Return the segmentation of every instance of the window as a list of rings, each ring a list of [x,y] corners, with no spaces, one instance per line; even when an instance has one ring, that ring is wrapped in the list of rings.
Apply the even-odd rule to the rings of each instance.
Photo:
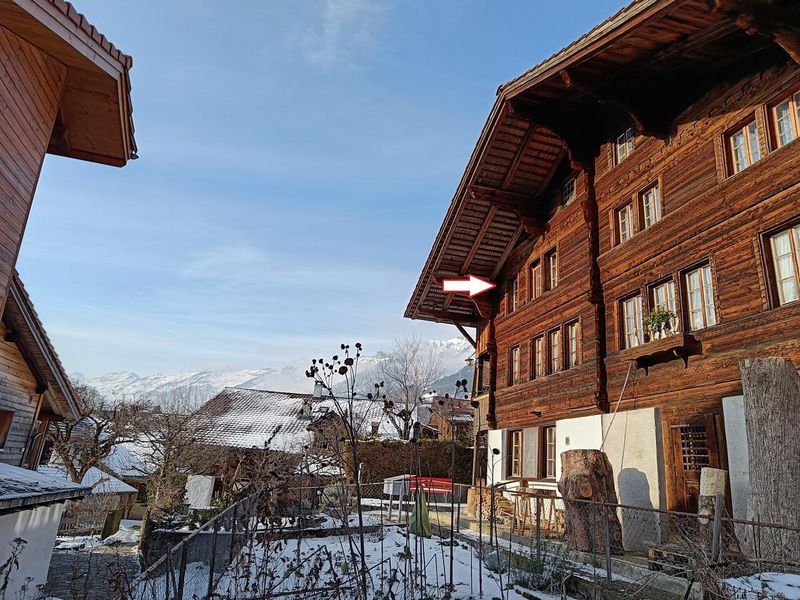
[[[635,143],[635,136],[633,128],[629,128],[617,137],[614,146],[614,154],[615,164],[619,164],[629,156],[633,151]]]
[[[643,328],[642,317],[642,304],[640,295],[637,295],[622,301],[622,322],[623,344],[623,348],[632,348],[640,345],[643,341],[642,332]]]
[[[546,290],[552,290],[558,285],[558,266],[557,253],[555,249],[554,249],[545,254],[545,265],[546,269],[545,278]]]
[[[615,218],[617,238],[617,244],[622,243],[632,238],[634,234],[634,225],[633,205],[629,203],[615,211]]]
[[[376,421],[372,421],[371,424],[371,434],[376,437],[379,433],[379,427],[380,423]]]
[[[577,366],[579,362],[580,326],[577,320],[566,325],[566,368],[571,368]]]
[[[574,175],[570,175],[564,182],[562,186],[562,204],[566,206],[572,203],[576,199],[577,193],[576,182],[576,178]]]
[[[521,477],[522,472],[523,440],[523,430],[518,430],[510,432],[509,471],[509,476],[514,477]]]
[[[661,220],[662,212],[660,186],[656,183],[639,195],[639,205],[641,217],[641,221],[642,229],[646,229]]]
[[[4,448],[8,436],[13,418],[14,412],[7,410],[0,410],[0,448]]]
[[[691,331],[702,329],[716,324],[716,308],[714,302],[714,294],[711,269],[708,264],[689,271],[685,274],[686,296],[686,303],[688,310],[688,320]]]
[[[548,335],[548,346],[549,368],[549,373],[555,373],[561,371],[561,333],[560,329],[552,330]]]
[[[730,134],[728,138],[728,149],[730,153],[730,162],[733,175],[739,173],[762,158],[761,150],[756,121],[751,122]]]
[[[665,326],[661,326],[658,331],[651,332],[654,339],[661,339],[667,336],[677,333],[677,318],[675,288],[673,280],[669,280],[655,285],[651,287],[651,305],[653,310],[669,311],[673,316],[670,321],[669,328]]]
[[[541,430],[542,447],[541,450],[542,462],[540,472],[545,479],[555,479],[556,475],[556,426],[544,426]]]
[[[529,286],[530,286],[529,293],[530,299],[535,299],[541,296],[543,289],[543,282],[542,265],[540,260],[537,260],[530,265],[530,269]]]
[[[781,147],[791,142],[797,138],[800,132],[800,91],[795,93],[789,98],[777,105],[773,109],[774,129],[775,139],[777,147]]]
[[[797,301],[800,296],[800,225],[796,225],[791,228],[773,235],[769,238],[775,286],[777,290],[778,305],[782,305]]]
[[[517,310],[519,304],[518,283],[518,279],[515,277],[509,281],[507,288],[508,292],[508,300],[507,298],[508,306],[508,313],[511,313]]]
[[[532,340],[531,347],[531,355],[532,359],[531,372],[531,378],[539,378],[545,376],[545,353],[544,340],[543,336],[538,336]]]
[[[520,346],[515,346],[510,349],[509,356],[509,385],[513,385],[519,382],[520,372]]]

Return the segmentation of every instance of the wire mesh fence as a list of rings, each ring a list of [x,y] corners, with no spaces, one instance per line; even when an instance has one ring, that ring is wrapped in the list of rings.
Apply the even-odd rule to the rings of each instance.
[[[560,594],[595,594],[598,588],[610,588],[629,598],[780,598],[790,575],[800,577],[800,528],[730,519],[720,499],[701,515],[643,507],[558,498],[554,490],[471,487],[418,478],[412,481],[289,489],[276,504],[256,495],[232,505],[175,546],[136,580],[131,597],[138,599],[251,598],[380,598],[384,597],[479,598],[485,587],[494,589],[490,597],[513,598],[509,591],[516,586]],[[429,529],[419,528],[420,518],[429,519]],[[459,547],[454,566],[449,548]]]

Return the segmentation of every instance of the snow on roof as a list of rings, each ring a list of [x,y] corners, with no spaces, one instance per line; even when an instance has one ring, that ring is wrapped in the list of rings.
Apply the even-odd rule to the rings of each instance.
[[[263,448],[268,445],[270,449],[299,453],[311,442],[312,433],[307,429],[312,422],[331,413],[337,414],[348,404],[343,401],[336,401],[332,398],[316,399],[310,394],[305,394],[227,387],[198,410],[200,437],[206,443],[228,447],[249,448]],[[371,434],[373,423],[378,423],[378,435],[390,437],[398,435],[382,411],[382,403],[363,398],[354,400],[353,409],[359,430],[365,435]],[[311,418],[304,418],[302,411],[304,401],[312,404]]]
[[[89,490],[88,486],[71,482],[62,477],[55,477],[51,475],[6,464],[0,462],[0,509],[6,509],[47,503],[82,497],[86,495]]]
[[[93,494],[99,494],[108,493],[115,494],[134,493],[138,490],[113,476],[95,467],[91,467],[84,476],[81,485],[90,486]],[[55,478],[67,479],[68,477],[65,469],[60,465],[43,465],[39,467],[38,472]]]
[[[134,441],[116,445],[108,456],[101,461],[101,467],[117,477],[128,478],[143,478],[153,472],[154,468],[152,461],[153,450],[148,441]]]

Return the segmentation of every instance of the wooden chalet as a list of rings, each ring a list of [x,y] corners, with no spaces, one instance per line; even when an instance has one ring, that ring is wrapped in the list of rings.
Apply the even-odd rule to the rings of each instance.
[[[14,268],[46,152],[119,167],[135,156],[129,74],[133,59],[119,51],[65,0],[0,0],[0,206],[0,428],[0,564],[8,558],[15,537],[23,537],[29,545],[20,558],[20,568],[10,574],[4,589],[10,597],[44,582],[64,500],[84,496],[89,488],[26,470],[37,468],[48,422],[76,415],[76,400],[69,381]]]
[[[800,94],[800,6],[796,2],[756,0],[637,0],[560,52],[501,87],[406,310],[406,317],[476,327],[478,427],[488,448],[487,481],[554,489],[560,473],[559,452],[579,448],[603,448],[611,460],[621,503],[685,510],[696,509],[700,470],[704,465],[729,469],[735,515],[744,515],[748,480],[747,451],[738,361],[748,357],[787,356],[800,366]],[[498,283],[496,290],[476,297],[441,293],[441,279],[473,274]]]

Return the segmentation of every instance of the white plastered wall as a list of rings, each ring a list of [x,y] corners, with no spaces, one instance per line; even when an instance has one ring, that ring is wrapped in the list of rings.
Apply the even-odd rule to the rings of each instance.
[[[502,429],[488,431],[487,452],[487,485],[494,485],[501,483],[505,480],[505,471],[507,447],[507,430]],[[493,454],[495,449],[499,450],[499,454]]]
[[[64,507],[61,503],[0,515],[0,564],[4,563],[11,555],[13,539],[22,538],[25,542],[19,555],[19,569],[12,572],[6,592],[6,598],[37,597],[37,586],[45,584],[59,524]],[[23,586],[27,586],[27,592],[22,592]]]

